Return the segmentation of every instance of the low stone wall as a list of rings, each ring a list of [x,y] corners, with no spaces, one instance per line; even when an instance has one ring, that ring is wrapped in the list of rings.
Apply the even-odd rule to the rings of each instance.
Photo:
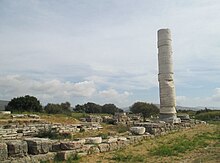
[[[146,139],[153,138],[158,135],[163,135],[175,130],[191,127],[193,125],[185,124],[181,124],[174,126],[168,130],[160,132],[154,134],[150,134],[147,132],[143,135],[134,135],[119,137],[121,136],[115,137],[110,137],[107,139],[103,139],[100,137],[86,138],[80,139],[73,141],[69,140],[63,141],[53,140],[42,138],[26,138],[22,140],[10,141],[5,141],[0,143],[0,162],[4,163],[19,162],[19,163],[26,162],[36,162],[49,160],[53,160],[55,157],[60,160],[67,160],[71,156],[75,154],[82,156],[90,154],[106,152],[120,149],[125,147],[129,145],[138,143]],[[154,125],[152,128],[161,129],[163,128],[159,128]],[[149,126],[146,123],[145,125],[149,130]],[[138,124],[142,126],[145,124]]]
[[[85,131],[90,130],[95,130],[102,129],[102,127],[97,123],[87,123],[77,124],[65,125],[58,123],[59,124],[54,124],[43,122],[38,123],[24,124],[15,124],[13,123],[5,125],[0,126],[0,140],[16,140],[28,137],[33,137],[37,135],[40,131],[45,131],[50,129],[56,132],[61,134],[64,133],[73,133],[80,132],[81,129],[84,129]]]
[[[140,141],[153,136],[147,135],[140,136],[133,136],[123,137],[111,138],[104,140],[98,137],[92,139],[102,140],[101,142],[95,144],[91,143],[87,143],[83,140],[73,141],[53,141],[48,139],[38,138],[33,138],[0,143],[0,162],[5,163],[11,162],[19,160],[19,162],[25,162],[26,160],[30,160],[35,159],[35,163],[38,160],[45,160],[54,159],[55,155],[59,160],[65,160],[73,154],[77,154],[82,156],[90,154],[106,152],[115,150],[123,148],[128,145],[140,142]]]

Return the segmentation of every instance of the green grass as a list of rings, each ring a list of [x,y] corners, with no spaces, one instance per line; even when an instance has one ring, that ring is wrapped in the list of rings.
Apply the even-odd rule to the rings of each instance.
[[[213,134],[209,133],[204,133],[196,135],[191,139],[187,138],[186,135],[184,135],[180,137],[173,140],[166,144],[160,145],[150,150],[150,152],[152,155],[161,156],[176,156],[180,154],[181,153],[185,153],[185,152],[194,150],[194,149],[208,146],[208,142],[206,141],[215,140],[220,140],[220,138],[219,131],[217,131]]]
[[[116,154],[110,159],[115,161],[118,162],[143,162],[144,160],[144,156],[142,155],[134,155],[136,156],[129,154],[125,155],[127,154],[118,153]]]

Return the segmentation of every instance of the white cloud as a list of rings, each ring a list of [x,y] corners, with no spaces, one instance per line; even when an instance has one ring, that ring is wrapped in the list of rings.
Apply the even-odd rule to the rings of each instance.
[[[211,98],[212,102],[219,103],[219,107],[220,105],[220,88],[215,88],[214,93],[211,97],[210,100]]]
[[[138,98],[148,100],[144,91],[149,90],[148,94],[155,94],[151,88],[158,87],[157,73],[157,60],[156,33],[159,28],[169,27],[172,31],[175,83],[179,92],[184,92],[181,97],[177,97],[177,104],[197,105],[203,104],[218,105],[219,93],[218,89],[212,94],[213,87],[219,87],[220,68],[219,63],[220,58],[219,37],[220,22],[218,17],[220,1],[216,0],[209,1],[205,0],[181,1],[147,1],[119,0],[104,1],[97,0],[89,1],[68,1],[64,3],[57,1],[9,1],[0,1],[0,44],[0,75],[17,74],[21,76],[8,76],[1,77],[0,98],[9,98],[26,93],[33,93],[45,99],[55,99],[60,100],[65,97],[81,97],[90,98],[96,98],[101,91],[103,95],[113,94],[111,96],[126,97],[124,90],[134,93],[129,103]],[[157,101],[159,96],[155,96],[153,100]],[[201,89],[205,90],[200,98]],[[116,91],[106,90],[106,88],[111,88]],[[78,83],[69,81],[83,81]],[[31,76],[29,79],[23,76]],[[76,104],[78,99],[74,98]],[[194,98],[190,98],[193,94]]]
[[[181,106],[185,104],[186,98],[185,96],[176,96],[176,101],[177,105],[180,105]]]
[[[220,107],[220,88],[216,88],[213,90],[213,94],[209,96],[201,97],[197,96],[197,97],[178,96],[177,95],[176,101],[177,99],[177,105],[184,106],[199,106],[216,107]]]
[[[0,98],[3,99],[9,99],[15,96],[22,96],[26,94],[34,95],[39,97],[41,100],[49,102],[51,102],[47,100],[57,101],[61,101],[67,99],[69,99],[75,97],[83,97],[88,98],[92,96],[96,91],[96,87],[93,81],[86,81],[75,83],[67,81],[63,82],[59,80],[55,79],[51,80],[37,80],[26,78],[22,76],[16,75],[9,75],[7,76],[0,76],[0,93],[1,91]]]
[[[128,97],[132,95],[132,93],[125,91],[121,93],[120,93],[116,90],[111,88],[106,90],[101,91],[100,90],[98,94],[101,99],[102,97],[104,102],[105,100],[105,104],[107,101],[107,103],[111,103],[113,102],[121,106],[123,104],[127,104],[128,102]]]

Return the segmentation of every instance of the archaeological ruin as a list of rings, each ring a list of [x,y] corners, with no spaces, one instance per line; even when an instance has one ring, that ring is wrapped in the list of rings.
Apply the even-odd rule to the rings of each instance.
[[[167,121],[170,122],[179,123],[180,119],[176,117],[176,102],[175,87],[173,77],[173,63],[172,56],[171,33],[169,29],[162,29],[158,30],[158,58],[159,72],[158,77],[160,93],[160,116],[161,120]]]
[[[57,159],[61,161],[66,160],[73,155],[83,156],[93,154],[106,152],[124,148],[129,145],[133,145],[139,143],[144,140],[152,139],[158,136],[164,135],[184,129],[189,128],[201,123],[206,123],[198,120],[191,119],[186,115],[177,117],[176,112],[176,105],[175,90],[173,76],[172,49],[171,44],[171,34],[169,29],[160,29],[158,32],[158,54],[159,72],[158,76],[160,92],[160,118],[158,119],[157,117],[144,121],[140,114],[117,113],[114,115],[96,115],[94,114],[78,119],[77,123],[70,124],[56,123],[49,122],[41,117],[40,115],[32,114],[6,114],[7,118],[0,119],[0,163],[15,163],[38,162]],[[104,125],[120,126],[118,127],[125,126],[125,131],[112,134],[91,136],[86,135],[82,137],[73,137],[79,133],[85,133],[89,132],[102,131]],[[49,134],[58,136],[54,139],[50,138],[44,136],[49,136]]]

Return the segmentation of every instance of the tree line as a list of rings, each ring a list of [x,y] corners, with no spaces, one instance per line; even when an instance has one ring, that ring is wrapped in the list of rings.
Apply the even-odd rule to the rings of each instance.
[[[113,104],[108,104],[100,105],[95,103],[89,102],[82,105],[77,104],[74,108],[71,108],[71,103],[67,102],[59,104],[48,103],[44,108],[40,103],[40,102],[36,97],[27,95],[23,97],[21,97],[13,98],[8,104],[6,107],[6,110],[14,112],[42,112],[50,114],[68,114],[72,112],[85,113],[101,113],[110,114],[114,115],[116,113],[125,112],[124,111]],[[153,115],[157,115],[159,112],[159,110],[156,105],[144,102],[135,102],[130,108],[130,112],[133,113],[141,113],[144,119],[149,117]]]

